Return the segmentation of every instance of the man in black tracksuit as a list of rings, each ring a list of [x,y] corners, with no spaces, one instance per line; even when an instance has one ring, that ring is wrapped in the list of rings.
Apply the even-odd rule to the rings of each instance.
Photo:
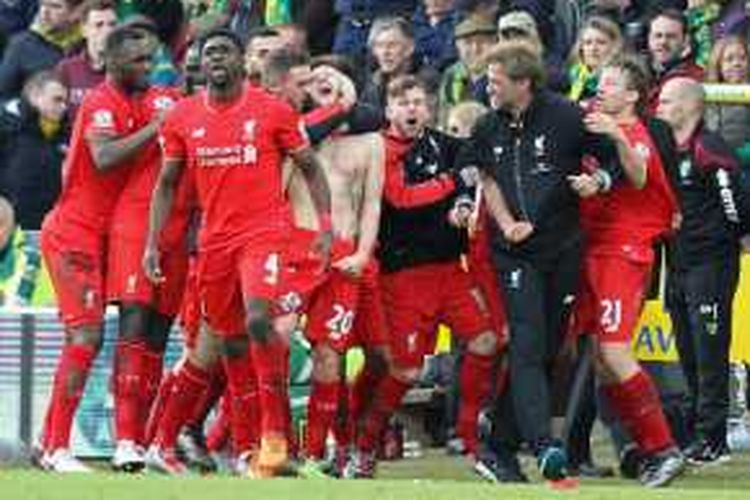
[[[503,44],[496,49],[488,58],[488,88],[494,111],[479,120],[460,165],[476,166],[483,171],[485,200],[494,221],[493,255],[504,290],[510,330],[510,374],[513,412],[507,403],[501,401],[493,438],[496,456],[487,459],[488,468],[495,471],[495,481],[524,481],[514,454],[508,452],[518,448],[520,438],[528,443],[536,455],[540,471],[546,479],[559,479],[567,476],[565,452],[552,440],[550,426],[550,375],[553,361],[561,345],[578,282],[581,242],[577,199],[609,188],[621,174],[614,146],[603,137],[585,132],[581,109],[542,88],[543,66],[534,50],[522,44]],[[584,154],[599,165],[590,175],[580,173]],[[508,424],[514,415],[520,436]]]
[[[726,424],[728,413],[729,350],[731,337],[732,305],[738,281],[741,226],[743,222],[742,198],[739,188],[739,166],[730,149],[719,136],[703,129],[704,96],[700,83],[686,78],[678,78],[667,83],[660,94],[658,115],[672,125],[678,148],[677,161],[673,162],[669,173],[680,204],[681,218],[679,229],[669,248],[668,260],[667,305],[672,321],[681,363],[691,395],[692,444],[685,450],[689,461],[697,465],[725,460],[729,453],[726,441]]]

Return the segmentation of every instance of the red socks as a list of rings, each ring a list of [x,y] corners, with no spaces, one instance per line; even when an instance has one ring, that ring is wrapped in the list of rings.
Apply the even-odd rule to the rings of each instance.
[[[369,409],[373,401],[374,394],[381,380],[384,376],[378,372],[370,368],[366,362],[363,369],[357,376],[349,392],[349,405],[347,418],[349,422],[348,426],[350,431],[349,440],[355,441],[362,425],[363,425],[362,419]]]
[[[116,440],[129,440],[141,444],[144,440],[145,429],[152,403],[157,391],[162,369],[162,354],[150,351],[144,342],[140,340],[118,340],[116,347],[114,377],[115,417]]]
[[[258,398],[257,380],[250,357],[246,355],[238,358],[225,358],[224,363],[227,379],[228,394],[224,397],[229,397],[229,418],[233,450],[236,455],[252,449],[257,442]]]
[[[226,391],[219,403],[216,417],[206,434],[206,446],[209,451],[214,452],[219,451],[227,445],[230,437],[230,398]]]
[[[305,441],[305,457],[318,460],[324,458],[326,439],[335,419],[339,394],[339,382],[321,382],[313,380],[308,406],[306,434]]]
[[[189,419],[193,410],[203,394],[208,388],[210,377],[208,372],[186,360],[176,373],[174,383],[162,415],[154,441],[156,445],[164,449],[174,449],[181,428]]]
[[[143,444],[147,446],[153,441],[168,401],[170,395],[173,389],[174,384],[177,378],[177,374],[170,369],[163,377],[158,387],[156,395],[151,407],[149,416],[145,427]]]
[[[380,436],[388,419],[398,408],[403,397],[411,386],[403,382],[388,374],[382,381],[378,387],[371,407],[365,414],[360,434],[357,439],[357,449],[365,452],[371,452],[376,449]]]
[[[461,399],[456,426],[456,433],[463,440],[468,452],[472,453],[476,451],[478,439],[477,434],[477,422],[479,411],[490,395],[493,386],[492,379],[494,356],[480,356],[467,351],[461,365],[459,378]]]
[[[214,368],[210,370],[210,379],[208,388],[202,395],[187,423],[191,426],[202,428],[205,421],[209,413],[217,403],[226,389],[226,378],[224,374],[224,369],[221,364],[217,364]]]
[[[261,412],[260,427],[261,436],[269,435],[286,436],[288,427],[287,420],[289,412],[287,408],[289,404],[286,378],[289,352],[288,347],[278,335],[271,333],[265,342],[251,340],[250,349],[252,356],[253,367],[257,375],[258,387],[258,395]]]
[[[659,396],[649,376],[644,371],[640,371],[625,382],[617,384],[603,386],[603,390],[611,407],[642,452],[652,454],[674,447],[674,443],[669,426],[663,413]]]
[[[96,348],[86,345],[64,345],[55,374],[50,402],[46,419],[45,437],[42,441],[47,451],[69,447],[70,434],[74,416],[81,398],[90,369],[96,355]]]

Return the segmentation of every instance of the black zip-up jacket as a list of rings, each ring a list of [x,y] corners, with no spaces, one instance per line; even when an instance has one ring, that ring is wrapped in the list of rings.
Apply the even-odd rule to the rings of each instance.
[[[53,137],[44,137],[40,127],[38,113],[25,99],[15,99],[0,107],[0,194],[9,198],[15,207],[17,223],[23,228],[29,230],[39,230],[46,214],[52,207],[61,190],[62,166],[67,148],[69,130],[66,122]]]
[[[682,219],[681,225],[669,247],[669,262],[671,267],[681,269],[698,265],[710,259],[722,259],[735,257],[739,250],[739,239],[742,233],[744,197],[740,188],[740,172],[739,165],[731,150],[720,136],[700,126],[686,146],[678,150],[676,161],[667,165],[670,179],[680,204]]]
[[[579,223],[578,196],[570,187],[568,176],[580,174],[583,155],[592,155],[598,162],[600,172],[609,185],[618,181],[622,174],[614,144],[604,136],[586,132],[583,120],[583,111],[576,105],[557,95],[547,91],[539,91],[524,114],[518,120],[505,111],[494,111],[482,117],[476,126],[467,146],[462,152],[459,163],[462,167],[475,166],[487,173],[498,185],[515,220],[529,221],[535,227],[530,239],[512,246],[506,242],[500,231],[494,231],[493,252],[520,258],[539,260],[553,258],[562,250],[579,241],[581,236]]]
[[[461,141],[436,131],[428,130],[415,141],[385,133],[386,161],[386,171],[377,252],[382,272],[389,273],[423,264],[456,261],[467,248],[466,232],[449,225],[448,214],[458,195],[466,195],[469,189],[454,172],[457,155],[462,145]]]

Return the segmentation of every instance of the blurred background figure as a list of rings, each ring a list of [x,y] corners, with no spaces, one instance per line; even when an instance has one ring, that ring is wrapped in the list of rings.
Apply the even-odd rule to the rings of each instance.
[[[569,88],[567,95],[571,100],[579,102],[588,100],[596,96],[599,78],[602,68],[615,57],[621,54],[623,49],[623,39],[620,29],[616,23],[604,17],[589,17],[580,30],[579,35],[570,57],[570,65],[568,70]]]
[[[33,74],[44,69],[51,69],[61,61],[65,56],[74,52],[79,48],[82,40],[78,20],[77,9],[83,0],[40,0],[38,14],[29,28],[13,36],[6,47],[0,67],[0,98],[10,99],[19,95],[26,80]]]
[[[31,77],[26,84],[21,98],[8,101],[0,110],[0,193],[8,197],[15,207],[17,223],[25,230],[39,230],[44,217],[53,205],[61,189],[62,165],[67,147],[69,130],[66,112],[69,93],[57,75],[50,71],[43,71]]]
[[[0,196],[0,308],[14,306],[54,306],[54,296],[47,272],[41,258],[37,240],[28,236],[24,231],[17,226],[13,207],[7,199]],[[0,464],[3,459],[4,452],[0,452]]]

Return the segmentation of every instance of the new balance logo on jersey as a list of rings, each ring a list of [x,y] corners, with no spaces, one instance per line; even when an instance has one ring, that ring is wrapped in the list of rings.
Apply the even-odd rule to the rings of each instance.
[[[137,283],[137,276],[136,274],[132,274],[128,276],[127,282],[126,291],[128,294],[132,294],[136,292],[135,291]]]
[[[416,352],[417,344],[417,336],[418,336],[417,332],[412,332],[414,333],[410,333],[407,337],[407,350],[411,353]]]
[[[255,138],[256,128],[256,124],[255,120],[249,120],[244,122],[242,140],[249,142],[253,142]]]

